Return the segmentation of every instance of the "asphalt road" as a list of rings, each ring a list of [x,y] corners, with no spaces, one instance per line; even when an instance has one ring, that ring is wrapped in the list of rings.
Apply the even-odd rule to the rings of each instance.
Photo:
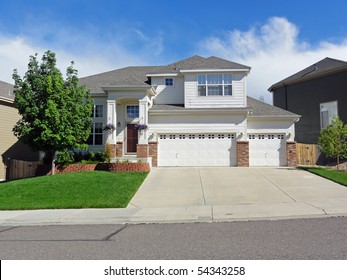
[[[143,259],[284,259],[347,259],[347,217],[338,217],[336,218],[303,219],[271,221],[259,221],[219,223],[171,224],[112,225],[76,225],[0,227],[0,259]]]

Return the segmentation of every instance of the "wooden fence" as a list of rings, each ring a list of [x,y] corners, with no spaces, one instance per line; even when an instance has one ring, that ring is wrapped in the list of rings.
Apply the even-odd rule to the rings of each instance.
[[[35,161],[31,162],[27,161],[23,161],[14,159],[10,159],[10,161],[7,167],[8,169],[8,179],[12,180],[17,179],[31,177],[35,176],[36,171],[38,166],[42,164],[42,161]]]
[[[297,161],[298,165],[316,165],[317,159],[317,145],[313,144],[305,144],[297,143]]]

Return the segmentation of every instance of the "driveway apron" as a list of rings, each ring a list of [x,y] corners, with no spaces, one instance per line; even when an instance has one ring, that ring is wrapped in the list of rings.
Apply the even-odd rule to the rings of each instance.
[[[186,168],[180,167],[175,168],[159,168],[153,169],[127,207],[148,208],[183,207],[200,206],[217,206],[263,204],[278,204],[298,202],[315,205],[317,208],[332,207],[337,208],[341,207],[347,203],[347,188],[320,177],[301,170],[290,168],[267,168],[193,167]]]

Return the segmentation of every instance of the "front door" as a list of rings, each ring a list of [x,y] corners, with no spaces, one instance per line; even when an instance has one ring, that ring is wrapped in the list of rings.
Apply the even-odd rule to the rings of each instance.
[[[135,125],[133,124],[127,124],[127,153],[136,153],[137,149],[138,139],[138,132],[136,128],[135,130]]]

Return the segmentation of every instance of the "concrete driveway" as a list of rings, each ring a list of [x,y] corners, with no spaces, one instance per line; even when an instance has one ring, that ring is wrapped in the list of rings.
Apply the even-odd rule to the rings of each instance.
[[[175,208],[196,209],[210,209],[214,217],[220,220],[227,220],[235,216],[239,217],[257,216],[262,217],[293,216],[330,215],[336,215],[340,213],[347,213],[347,187],[342,186],[308,172],[291,168],[231,168],[194,167],[190,168],[159,168],[153,169],[129,204],[127,208],[155,209]]]

